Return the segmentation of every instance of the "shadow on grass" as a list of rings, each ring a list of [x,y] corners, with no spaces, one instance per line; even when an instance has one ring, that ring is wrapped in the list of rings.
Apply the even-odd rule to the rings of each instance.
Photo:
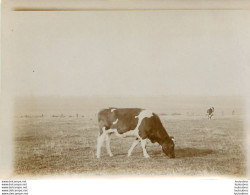
[[[175,150],[176,158],[194,157],[198,157],[205,156],[210,154],[214,154],[216,152],[210,149],[205,149],[189,148],[179,148]]]
[[[215,154],[215,151],[210,149],[203,149],[191,148],[187,147],[189,148],[176,148],[175,151],[176,158],[180,158],[195,157],[200,157],[212,154]],[[162,150],[156,150],[158,151],[148,152],[149,154],[152,158],[156,158],[158,157],[160,158],[164,156],[164,157],[166,156],[163,152]],[[143,157],[143,152],[141,151],[135,151],[137,152],[133,152],[131,157],[133,157],[137,156]],[[115,157],[118,157],[127,156],[127,153],[113,153]],[[104,153],[106,154],[105,151]]]
[[[216,153],[214,152],[216,151],[209,149],[205,149],[189,148],[177,148],[175,149],[175,153],[176,157],[174,158],[181,158],[196,157],[200,157],[212,154]],[[151,156],[154,157],[161,157],[166,155],[161,151],[160,150],[158,151],[153,152],[153,155],[151,152]]]

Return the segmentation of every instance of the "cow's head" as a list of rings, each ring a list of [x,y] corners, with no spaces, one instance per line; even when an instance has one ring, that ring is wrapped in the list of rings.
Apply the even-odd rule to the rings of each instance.
[[[173,138],[172,136],[168,138],[162,145],[162,149],[165,154],[169,157],[171,158],[175,158],[175,141],[174,136]]]

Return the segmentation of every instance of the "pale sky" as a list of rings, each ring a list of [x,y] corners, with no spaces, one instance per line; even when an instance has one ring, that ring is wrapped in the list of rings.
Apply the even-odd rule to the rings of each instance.
[[[11,12],[4,33],[4,38],[7,40],[3,46],[5,51],[3,61],[3,85],[8,92],[16,96],[48,96],[52,95],[69,96],[99,96],[106,95],[110,96],[179,95],[244,95],[246,91],[247,80],[246,73],[250,60],[250,21],[244,19],[249,16],[249,11],[201,11],[195,10],[173,11],[127,11],[53,12]]]

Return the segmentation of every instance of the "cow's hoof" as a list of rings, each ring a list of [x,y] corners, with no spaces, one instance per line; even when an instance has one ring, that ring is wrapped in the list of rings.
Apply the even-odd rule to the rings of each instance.
[[[113,157],[113,154],[109,154],[110,157]]]
[[[146,158],[150,158],[150,156],[148,155],[143,156]]]

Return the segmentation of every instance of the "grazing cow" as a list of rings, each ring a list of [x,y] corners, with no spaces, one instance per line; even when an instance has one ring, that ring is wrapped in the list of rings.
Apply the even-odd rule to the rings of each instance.
[[[214,107],[210,107],[207,109],[208,119],[211,119],[213,115],[214,111]]]
[[[110,135],[114,133],[117,137],[136,137],[131,147],[128,152],[129,157],[136,145],[140,142],[143,150],[143,154],[145,158],[150,158],[146,150],[146,143],[149,139],[152,143],[156,143],[160,144],[164,153],[171,158],[175,158],[175,154],[174,149],[175,145],[174,142],[174,138],[169,136],[162,124],[159,117],[154,113],[148,110],[137,108],[110,108],[101,110],[98,114],[98,121],[100,130],[99,135],[97,141],[97,158],[100,158],[101,148],[105,139],[106,143],[106,148],[109,155],[113,157],[113,155],[110,149]]]

